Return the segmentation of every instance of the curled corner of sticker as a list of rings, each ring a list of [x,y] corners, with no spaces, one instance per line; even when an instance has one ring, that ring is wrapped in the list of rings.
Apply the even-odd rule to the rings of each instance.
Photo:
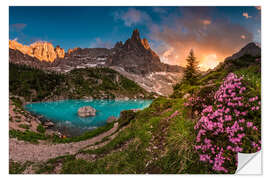
[[[238,153],[238,166],[236,172],[236,174],[241,174],[246,175],[250,174],[251,175],[261,175],[262,173],[262,166],[261,151],[254,153]]]

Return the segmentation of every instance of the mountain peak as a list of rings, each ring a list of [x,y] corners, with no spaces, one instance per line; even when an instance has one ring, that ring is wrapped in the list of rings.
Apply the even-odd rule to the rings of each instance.
[[[245,55],[249,55],[254,57],[262,55],[261,54],[261,49],[256,43],[252,42],[249,43],[242,48],[236,53],[231,56],[226,58],[225,61],[237,59]]]
[[[134,40],[140,41],[140,37],[139,30],[137,29],[135,29],[132,34],[132,35],[131,39]]]
[[[115,45],[114,48],[122,48],[123,46],[123,45],[122,41],[118,41]]]

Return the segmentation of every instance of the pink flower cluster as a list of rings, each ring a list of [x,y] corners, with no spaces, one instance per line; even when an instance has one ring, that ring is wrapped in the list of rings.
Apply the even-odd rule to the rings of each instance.
[[[227,156],[223,156],[226,154],[231,154],[244,151],[242,150],[247,146],[252,147],[256,150],[260,150],[260,133],[258,127],[251,121],[246,120],[248,119],[252,120],[252,111],[260,111],[260,102],[258,96],[250,98],[243,97],[243,93],[245,93],[246,89],[242,82],[243,78],[242,77],[238,78],[234,73],[230,73],[226,78],[214,96],[214,104],[203,109],[200,120],[197,123],[194,128],[197,132],[195,149],[199,152],[200,161],[211,163],[213,170],[226,173],[229,171],[226,167],[232,160]],[[243,140],[253,134],[258,134],[254,137],[252,137],[253,141],[248,144]]]
[[[184,104],[185,107],[189,107],[190,108],[192,112],[191,113],[195,115],[196,115],[200,114],[203,109],[204,108],[208,106],[205,104],[209,104],[207,100],[210,97],[205,97],[203,98],[197,95],[192,95],[194,96],[189,97],[185,103]]]
[[[204,100],[205,99],[197,96],[193,96],[191,97],[190,97],[186,100],[188,101],[184,103],[184,106],[189,107],[191,107],[195,105]]]

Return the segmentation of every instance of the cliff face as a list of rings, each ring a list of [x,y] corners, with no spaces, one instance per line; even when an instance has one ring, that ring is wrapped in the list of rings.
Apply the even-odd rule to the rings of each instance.
[[[125,71],[136,74],[143,75],[148,74],[154,72],[159,72],[172,71],[179,72],[183,70],[180,68],[175,67],[171,68],[170,65],[162,63],[159,58],[159,57],[151,48],[146,38],[141,39],[139,32],[136,28],[132,34],[131,38],[130,38],[124,42],[126,43],[118,42],[116,43],[113,49],[113,54],[109,61],[107,62],[109,66],[116,66],[121,67],[126,70]]]
[[[23,45],[14,40],[10,40],[9,43],[9,48],[15,50],[17,50],[23,53],[32,57],[34,57],[41,61],[52,62],[56,59],[59,59],[64,58],[65,54],[65,53],[64,49],[60,48],[60,46],[56,46],[56,49],[51,43],[45,42],[36,42],[28,46],[27,45]]]

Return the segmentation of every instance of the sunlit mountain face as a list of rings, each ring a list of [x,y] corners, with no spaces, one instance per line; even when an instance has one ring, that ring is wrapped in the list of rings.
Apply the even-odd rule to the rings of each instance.
[[[51,43],[56,47],[58,45],[66,51],[75,47],[88,48],[112,48],[116,42],[128,39],[133,29],[138,28],[142,36],[149,40],[149,43],[152,48],[159,56],[162,62],[174,65],[186,66],[186,57],[192,48],[199,63],[199,68],[204,71],[215,67],[227,57],[234,53],[249,42],[261,43],[261,7],[236,7],[10,7],[10,30],[9,32],[10,40],[15,40],[19,43],[26,45],[30,45],[37,41],[45,41]]]

